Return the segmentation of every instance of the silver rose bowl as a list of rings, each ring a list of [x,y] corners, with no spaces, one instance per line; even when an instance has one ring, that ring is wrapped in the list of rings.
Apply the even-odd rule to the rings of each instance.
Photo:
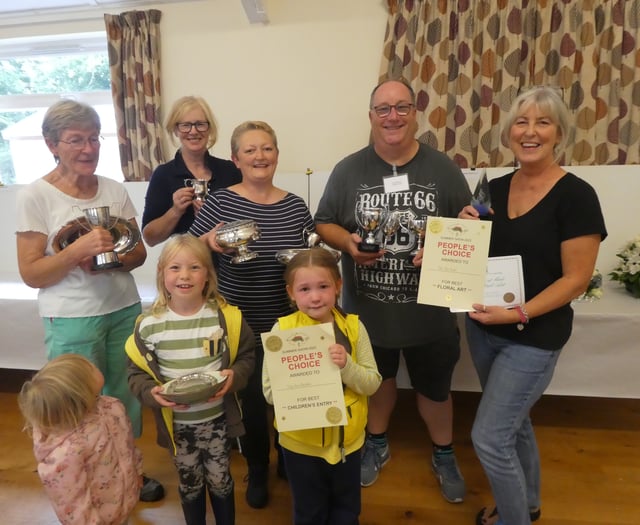
[[[258,256],[258,252],[252,252],[247,248],[247,244],[252,241],[260,238],[260,231],[256,221],[246,219],[231,222],[220,227],[216,233],[216,241],[218,245],[224,248],[231,248],[236,249],[237,253],[232,259],[232,263],[239,263],[253,259]]]

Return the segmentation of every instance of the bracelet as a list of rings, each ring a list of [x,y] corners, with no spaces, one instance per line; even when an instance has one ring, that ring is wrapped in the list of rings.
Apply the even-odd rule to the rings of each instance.
[[[514,307],[514,308],[518,314],[520,319],[520,321],[517,325],[517,329],[521,332],[524,328],[524,324],[525,325],[529,323],[529,316],[524,306],[524,304],[520,305],[518,305]]]

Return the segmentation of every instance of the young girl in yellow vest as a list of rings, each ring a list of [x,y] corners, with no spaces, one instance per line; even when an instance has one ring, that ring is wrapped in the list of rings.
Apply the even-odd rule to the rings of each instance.
[[[179,477],[179,492],[186,525],[206,525],[206,494],[208,490],[216,525],[231,525],[235,524],[234,485],[230,470],[230,439],[244,433],[240,410],[235,393],[245,387],[254,366],[255,336],[237,308],[227,304],[217,290],[217,281],[209,248],[195,237],[185,234],[171,237],[166,243],[158,260],[157,275],[158,296],[149,313],[141,315],[136,324],[135,332],[126,343],[126,351],[129,358],[129,386],[142,404],[153,408],[158,430],[158,443],[171,451]],[[162,397],[163,383],[171,379],[206,370],[216,370],[226,377],[221,390],[204,402],[191,405],[178,405]]]
[[[337,343],[331,345],[328,350],[332,361],[339,367],[343,385],[348,424],[344,426],[310,429],[280,433],[279,438],[293,500],[294,525],[353,525],[358,523],[361,508],[360,481],[360,453],[364,442],[368,397],[376,391],[381,382],[367,331],[356,315],[346,314],[336,305],[342,283],[335,256],[323,247],[300,251],[288,264],[284,275],[287,292],[299,311],[279,319],[272,330],[283,330],[320,323],[333,323]],[[263,391],[267,402],[273,404],[272,387],[267,367],[263,366]]]
[[[137,503],[142,481],[142,457],[134,442],[132,427],[124,406],[118,399],[100,394],[105,380],[99,369],[83,356],[69,353],[53,358],[22,387],[18,402],[26,421],[26,429],[32,432],[35,456],[38,462],[38,473],[58,518],[63,525],[85,525],[89,524],[120,525],[129,523],[128,518]]]

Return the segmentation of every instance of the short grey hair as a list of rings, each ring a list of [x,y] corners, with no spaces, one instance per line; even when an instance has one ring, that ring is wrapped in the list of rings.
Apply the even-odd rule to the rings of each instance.
[[[55,144],[59,142],[61,133],[65,130],[75,127],[82,129],[96,129],[100,133],[101,125],[99,115],[95,109],[89,105],[84,103],[69,99],[63,99],[53,104],[47,111],[44,117],[42,125],[42,134],[45,139]]]

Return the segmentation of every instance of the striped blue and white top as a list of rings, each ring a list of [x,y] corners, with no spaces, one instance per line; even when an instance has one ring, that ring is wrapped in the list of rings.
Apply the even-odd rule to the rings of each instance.
[[[276,260],[275,253],[282,249],[305,247],[304,229],[314,231],[313,219],[303,199],[289,192],[280,202],[272,204],[257,204],[225,188],[211,194],[188,232],[199,237],[207,233],[220,222],[227,223],[238,220],[250,219],[256,221],[261,233],[261,238],[248,244],[249,250],[259,253],[255,259],[235,264],[231,262],[232,255],[218,254],[219,265],[218,270],[219,290],[228,302],[239,307],[255,334],[257,348],[262,348],[260,333],[270,331],[278,318],[293,312],[285,287],[283,278],[284,266]]]

